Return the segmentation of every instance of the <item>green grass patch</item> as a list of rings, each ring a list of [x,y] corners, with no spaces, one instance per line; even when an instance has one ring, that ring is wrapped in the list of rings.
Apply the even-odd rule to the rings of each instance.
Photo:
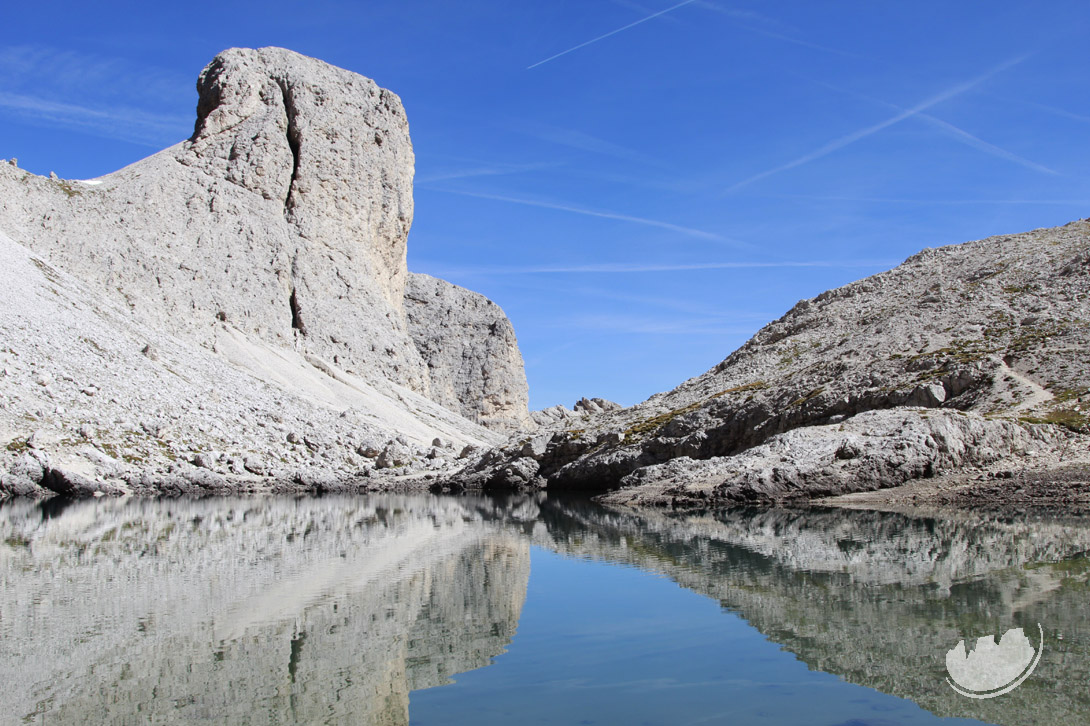
[[[68,180],[56,179],[51,182],[61,190],[67,197],[72,198],[78,196],[82,196],[83,190],[75,186]]]
[[[700,401],[644,420],[634,425],[625,431],[625,443],[629,443],[639,438],[652,433],[679,416],[697,410],[706,402]]]
[[[826,390],[823,386],[812,390],[802,397],[790,403],[788,407],[793,407],[800,406],[818,396]]]
[[[1061,426],[1077,433],[1085,431],[1090,423],[1086,415],[1073,409],[1065,408],[1051,411],[1041,416],[1023,416],[1018,419],[1023,423],[1036,424],[1049,424]]]
[[[767,388],[768,384],[765,382],[760,380],[747,384],[745,384],[722,390],[710,396],[711,399],[718,398],[725,395],[735,393],[755,391]]]

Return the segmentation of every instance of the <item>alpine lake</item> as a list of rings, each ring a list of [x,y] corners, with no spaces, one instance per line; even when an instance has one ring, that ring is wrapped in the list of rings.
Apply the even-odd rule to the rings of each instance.
[[[553,496],[464,497],[371,495],[346,497],[6,501],[0,506],[0,722],[15,724],[574,724],[733,724],[875,726],[945,723],[1090,724],[1090,518],[1069,513],[942,510],[887,512],[825,508],[738,509],[703,513],[612,509],[578,498]],[[1020,627],[1037,655],[1036,667],[1017,687],[993,698],[966,697],[949,680],[947,652]]]

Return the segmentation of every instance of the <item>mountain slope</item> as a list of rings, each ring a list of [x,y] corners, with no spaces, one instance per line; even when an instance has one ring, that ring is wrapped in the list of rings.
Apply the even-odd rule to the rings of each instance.
[[[788,498],[891,486],[944,471],[1011,458],[1029,465],[1030,453],[1051,448],[1085,452],[1087,448],[1064,443],[1086,427],[1090,374],[1085,364],[1090,347],[1090,222],[1084,220],[1060,227],[922,251],[894,269],[800,302],[710,371],[632,408],[593,417],[580,429],[559,429],[518,440],[469,464],[460,481],[471,486],[538,485],[620,491],[610,496],[613,501],[727,501]]]
[[[373,462],[392,437],[401,436],[406,456],[423,461],[435,437],[447,443],[428,464],[454,460],[454,446],[495,444],[500,437],[404,387],[389,383],[382,390],[315,357],[250,339],[221,322],[215,352],[140,322],[71,276],[50,266],[0,232],[0,342],[0,495],[210,493],[246,491],[375,487]]]

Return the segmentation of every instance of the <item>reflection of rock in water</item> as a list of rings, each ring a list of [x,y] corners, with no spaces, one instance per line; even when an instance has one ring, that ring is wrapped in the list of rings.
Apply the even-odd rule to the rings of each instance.
[[[1090,569],[1090,522],[988,517],[961,513],[929,517],[842,510],[751,510],[685,518],[655,511],[609,510],[548,500],[541,509],[549,531],[536,530],[535,543],[562,552],[627,563],[666,574],[685,587],[714,598],[813,668],[841,676],[850,681],[912,700],[940,716],[972,717],[1002,725],[1090,723],[1090,609],[1087,605]],[[1045,626],[1045,652],[1035,673],[1012,693],[992,700],[972,700],[956,694],[946,683],[945,654],[961,640],[1022,627],[1037,648],[1037,622]]]
[[[529,573],[528,542],[506,533],[472,502],[426,498],[372,497],[338,499],[85,502],[47,520],[37,506],[17,501],[0,514],[0,634],[0,671],[8,710],[22,717],[44,712],[48,723],[316,723],[407,724],[409,690],[447,683],[451,675],[485,665],[506,647],[517,626]]]

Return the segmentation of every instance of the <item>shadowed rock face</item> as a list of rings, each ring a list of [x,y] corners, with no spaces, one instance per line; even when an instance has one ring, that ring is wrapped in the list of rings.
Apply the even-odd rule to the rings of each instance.
[[[1090,624],[1085,607],[1090,569],[1090,530],[1085,521],[954,513],[912,515],[823,509],[735,509],[707,515],[671,516],[663,513],[571,505],[550,498],[541,507],[548,530],[536,530],[535,544],[561,552],[628,564],[663,573],[687,588],[715,599],[813,668],[913,701],[939,716],[975,718],[997,724],[1083,724],[1090,718],[1090,700],[1084,686],[1090,674]],[[1044,653],[1034,674],[1007,697],[975,701],[956,694],[946,683],[945,654],[959,643],[1021,626],[1036,649],[1039,622],[1045,630]]]
[[[448,683],[452,675],[489,664],[507,645],[517,626],[529,574],[529,542],[506,531],[485,505],[427,498],[376,497],[347,499],[78,502],[65,509],[22,501],[6,505],[0,559],[3,658],[0,662],[9,714],[27,718],[47,702],[50,723],[313,723],[408,724],[408,692]]]
[[[493,430],[510,431],[533,428],[535,424],[527,411],[528,390],[522,359],[511,323],[497,305],[481,295],[428,275],[411,273],[404,297],[410,334],[429,371],[429,397],[450,409],[461,412],[463,416]]]
[[[249,338],[311,354],[370,382],[391,381],[428,396],[434,387],[437,400],[488,426],[510,429],[527,421],[525,378],[510,325],[494,305],[476,327],[484,329],[501,317],[507,329],[492,341],[475,374],[443,367],[447,359],[422,359],[409,328],[405,310],[406,240],[413,216],[412,186],[414,158],[406,117],[398,96],[362,76],[280,48],[226,50],[201,72],[195,132],[188,140],[90,184],[37,177],[0,163],[0,230],[130,309],[139,320],[213,348],[227,328]],[[482,392],[503,402],[484,415],[476,403]]]

